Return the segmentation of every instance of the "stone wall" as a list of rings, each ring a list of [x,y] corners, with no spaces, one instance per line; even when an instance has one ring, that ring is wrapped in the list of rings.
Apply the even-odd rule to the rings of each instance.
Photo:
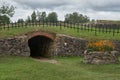
[[[89,52],[85,51],[84,54],[84,61],[83,62],[87,64],[106,64],[115,63],[119,63],[119,58],[118,60],[119,56],[118,58],[119,55],[119,52],[118,51],[104,52],[99,52],[95,51],[93,52]]]
[[[41,31],[37,31],[35,32],[31,32],[21,35],[16,36],[9,38],[0,39],[0,55],[11,55],[26,56],[30,56],[30,49],[28,45],[28,40],[33,37],[38,36],[45,36],[51,39],[51,38],[54,39],[55,38],[55,34],[48,32]]]
[[[50,46],[51,52],[52,54],[50,55],[55,56],[78,56],[83,55],[84,51],[86,50],[86,46],[87,40],[81,38],[77,38],[73,37],[60,34],[57,34],[55,37],[55,39],[51,47]],[[0,55],[15,55],[26,56],[30,56],[30,50],[28,45],[28,41],[30,37],[31,33],[32,34],[31,32],[29,36],[29,34],[21,35],[22,36],[17,36],[9,38],[4,39],[0,39]],[[115,46],[115,50],[120,51],[120,41],[116,41],[114,42]]]
[[[24,36],[19,36],[17,37],[4,39],[0,39],[0,55],[14,55],[25,56],[29,56],[30,54],[30,52],[27,41],[27,36],[23,35]]]
[[[115,46],[115,50],[120,52],[120,41],[113,41],[113,42]]]
[[[54,55],[63,56],[79,56],[83,54],[85,49],[86,49],[86,40],[81,38],[82,39],[73,37],[60,34],[58,34],[56,39],[55,46],[55,50]]]

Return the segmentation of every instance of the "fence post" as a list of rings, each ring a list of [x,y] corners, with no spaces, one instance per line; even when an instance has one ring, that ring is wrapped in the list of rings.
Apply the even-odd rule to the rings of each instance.
[[[9,31],[9,27],[10,23],[9,22],[7,27]]]
[[[117,33],[119,33],[119,28],[120,30],[118,23],[117,25]]]
[[[60,30],[62,30],[61,21],[59,21],[60,23]]]
[[[73,28],[72,22],[70,22],[70,28]]]
[[[92,32],[95,25],[96,24],[92,24],[90,25],[91,29],[91,33]]]
[[[106,30],[105,30],[107,34],[108,30],[107,31],[108,24],[106,24],[105,27]]]
[[[115,32],[113,27],[113,36],[115,36]]]
[[[102,29],[103,33],[105,33],[105,28],[106,24],[104,24],[106,23],[102,24],[103,31]]]
[[[42,21],[43,25],[43,29],[44,27],[44,20]]]
[[[113,32],[113,36],[115,36],[115,27],[117,26],[113,25],[112,24]]]
[[[17,28],[21,27],[18,25],[21,23],[17,22]]]
[[[57,22],[56,20],[55,25],[57,28]]]
[[[38,26],[40,26],[40,20],[38,20]]]
[[[75,22],[73,23],[74,27],[73,25],[74,29],[76,29],[76,23]]]
[[[87,22],[87,27],[89,33],[89,27],[90,27],[88,23]]]
[[[47,19],[46,24],[46,26],[49,27],[49,21]]]
[[[79,23],[77,23],[77,32],[79,32]]]
[[[15,27],[14,26],[14,23],[12,21],[11,25],[12,23],[11,28]]]
[[[109,28],[109,35],[111,32],[112,28],[110,24],[108,24]]]
[[[63,21],[63,25],[65,29],[65,21]]]
[[[98,24],[96,24],[95,29],[95,36],[97,36],[97,29],[96,31]]]
[[[86,32],[86,23],[84,23],[84,29]]]
[[[83,30],[83,24],[81,22],[80,27],[81,27],[80,30]]]
[[[5,23],[4,21],[3,25],[4,31],[5,29]]]
[[[2,30],[1,26],[2,27],[1,22],[0,21],[0,30]]]

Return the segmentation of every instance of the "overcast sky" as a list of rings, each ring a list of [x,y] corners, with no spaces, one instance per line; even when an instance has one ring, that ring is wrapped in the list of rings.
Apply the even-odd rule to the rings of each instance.
[[[120,20],[120,0],[58,0],[60,1],[56,0],[0,0],[0,5],[4,3],[1,2],[5,1],[9,4],[14,5],[16,8],[14,18],[13,16],[12,20],[17,20],[19,18],[25,18],[23,19],[27,18],[28,15],[32,15],[30,14],[34,11],[32,10],[46,11],[47,13],[52,12],[52,11],[57,12],[58,16],[59,19],[62,20],[64,19],[65,14],[74,12],[78,12],[86,15],[90,17],[90,19],[94,19],[98,20],[96,19],[109,20]]]

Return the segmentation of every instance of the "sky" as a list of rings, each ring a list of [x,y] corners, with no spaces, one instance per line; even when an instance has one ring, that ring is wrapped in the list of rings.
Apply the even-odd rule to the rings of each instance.
[[[35,9],[35,11],[40,11],[40,12],[44,11],[48,13],[53,12],[57,12],[59,20],[64,20],[65,13],[66,14],[76,12],[80,12],[78,13],[86,15],[90,17],[90,19],[101,20],[120,20],[120,0],[0,0],[0,5],[2,5],[4,1],[5,2],[9,5],[12,5],[16,7],[14,16],[12,18],[13,22],[14,21],[20,18],[26,19],[28,15],[29,17]]]

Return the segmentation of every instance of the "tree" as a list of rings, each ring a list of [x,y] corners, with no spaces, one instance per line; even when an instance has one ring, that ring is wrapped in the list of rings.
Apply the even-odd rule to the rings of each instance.
[[[30,22],[31,20],[30,16],[28,16],[26,20],[26,22]]]
[[[42,12],[41,15],[41,19],[40,20],[42,21],[46,21],[46,12]]]
[[[90,21],[88,16],[84,15],[83,17],[82,15],[82,21],[80,21],[84,23],[85,22],[89,22]]]
[[[94,23],[96,22],[95,19],[92,19],[91,22]]]
[[[0,23],[10,23],[10,18],[8,16],[4,15],[1,16],[0,14]]]
[[[34,10],[33,13],[31,15],[32,22],[33,20],[35,23],[36,19],[36,16],[37,18],[36,13]]]
[[[39,12],[38,10],[37,15],[37,20],[40,21],[46,21],[46,15],[47,17],[46,12]]]
[[[18,19],[17,23],[18,22],[19,23],[23,23],[25,21],[22,19]]]
[[[48,14],[47,20],[50,22],[54,22],[58,21],[58,18],[56,17],[58,17],[56,12],[52,12]]]
[[[41,17],[41,12],[37,11],[37,21],[40,21]]]
[[[12,5],[8,6],[10,5],[3,4],[0,8],[0,22],[9,23],[10,21],[10,17],[14,17],[13,16],[15,12],[15,7]]]
[[[67,14],[65,17],[65,22],[79,23],[77,22],[79,22],[79,13],[75,12],[71,13],[73,14]]]
[[[79,13],[75,12],[72,14],[72,22],[74,23],[78,23],[79,21]]]
[[[89,21],[89,17],[88,17],[85,15],[80,14],[76,12],[71,13],[73,14],[66,14],[65,17],[65,22],[80,23],[84,23]]]

